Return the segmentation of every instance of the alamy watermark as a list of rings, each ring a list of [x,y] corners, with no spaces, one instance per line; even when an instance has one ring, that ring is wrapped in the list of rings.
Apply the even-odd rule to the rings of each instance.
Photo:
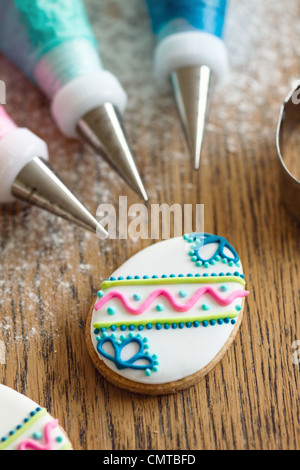
[[[292,361],[294,365],[299,365],[300,363],[300,340],[296,340],[292,343],[291,347],[293,351],[292,357]]]
[[[0,80],[0,105],[6,104],[6,86],[4,81]]]
[[[6,350],[4,341],[0,340],[0,365],[5,365],[6,361]]]
[[[296,81],[293,85],[294,90],[291,96],[291,100],[294,105],[299,105],[300,103],[300,81]]]
[[[165,203],[161,204],[146,204],[139,203],[128,206],[127,200],[127,196],[119,196],[118,206],[111,204],[102,204],[98,206],[96,215],[98,222],[107,230],[110,239],[130,239],[134,240],[143,239],[150,239],[154,240],[170,238],[193,232],[204,232],[204,204],[185,204],[173,203],[171,206]],[[98,237],[103,238],[102,234],[98,231]]]

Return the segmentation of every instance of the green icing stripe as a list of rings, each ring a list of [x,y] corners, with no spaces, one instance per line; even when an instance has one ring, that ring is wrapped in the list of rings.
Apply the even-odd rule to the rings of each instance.
[[[229,312],[221,313],[218,314],[214,313],[196,316],[194,317],[176,317],[176,319],[172,318],[139,320],[133,322],[129,320],[110,322],[105,321],[101,322],[97,322],[93,324],[93,328],[99,329],[104,328],[109,328],[114,325],[114,326],[119,327],[123,325],[128,326],[133,325],[136,327],[141,326],[139,325],[145,326],[148,324],[154,325],[159,324],[163,325],[168,323],[169,324],[177,324],[181,323],[185,324],[190,322],[191,323],[197,321],[201,322],[206,321],[223,319],[228,318],[236,318],[239,313],[232,311]]]
[[[61,449],[58,450],[72,450],[72,446],[70,442],[66,443]]]
[[[48,413],[46,412],[48,411],[44,408],[43,408],[39,411],[32,417],[30,419],[28,422],[24,423],[20,429],[15,431],[13,435],[8,437],[6,441],[0,443],[0,450],[3,450],[10,445],[17,439],[36,422],[43,416]]]
[[[163,278],[138,279],[134,279],[128,280],[129,279],[111,281],[107,280],[101,284],[101,289],[107,289],[111,287],[124,286],[154,285],[183,284],[198,284],[213,283],[235,282],[244,286],[247,284],[243,278],[236,276],[211,276],[209,277],[185,277]]]

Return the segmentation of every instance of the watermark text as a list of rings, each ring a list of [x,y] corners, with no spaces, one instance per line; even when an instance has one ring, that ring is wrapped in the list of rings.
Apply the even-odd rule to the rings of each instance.
[[[6,104],[6,86],[4,81],[0,80],[0,105]]]
[[[165,203],[144,205],[139,203],[128,206],[126,196],[119,196],[118,207],[111,204],[102,204],[98,206],[96,214],[97,219],[102,226],[108,231],[110,239],[130,239],[134,240],[143,239],[153,239],[151,240],[166,239],[181,236],[185,233],[200,232],[204,233],[204,204],[185,204],[173,203],[171,206]],[[98,234],[99,238],[104,238],[100,232]]]

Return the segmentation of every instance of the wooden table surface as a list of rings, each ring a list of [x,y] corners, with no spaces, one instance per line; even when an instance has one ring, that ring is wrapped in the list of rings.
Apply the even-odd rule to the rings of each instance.
[[[150,203],[205,204],[205,231],[226,236],[239,252],[243,263],[249,290],[243,321],[234,343],[218,365],[197,385],[175,395],[149,398],[120,391],[102,378],[91,361],[85,343],[85,323],[89,308],[100,283],[131,255],[155,241],[151,240],[122,240],[100,241],[93,235],[41,210],[18,203],[0,207],[0,382],[18,390],[45,407],[59,419],[77,450],[242,449],[299,449],[300,404],[300,367],[293,362],[293,342],[300,339],[299,304],[300,226],[286,212],[279,200],[275,131],[279,107],[293,80],[300,77],[300,6],[298,0],[289,0],[289,11],[280,0],[233,0],[228,15],[226,37],[231,63],[231,76],[216,91],[208,120],[200,172],[193,171],[171,93],[158,87],[153,77],[152,56],[154,44],[144,3],[138,0],[90,0],[86,4],[99,41],[104,65],[118,76],[129,95],[129,104],[124,117],[129,138],[150,197]],[[7,85],[7,110],[20,126],[26,126],[46,140],[49,146],[52,166],[93,212],[103,202],[117,204],[119,195],[128,196],[128,206],[140,200],[105,163],[83,144],[63,138],[50,116],[48,102],[41,92],[4,58],[0,56],[0,77]]]

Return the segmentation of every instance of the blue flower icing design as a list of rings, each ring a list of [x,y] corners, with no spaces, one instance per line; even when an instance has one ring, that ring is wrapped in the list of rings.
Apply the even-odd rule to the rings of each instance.
[[[97,349],[100,354],[114,363],[119,370],[127,368],[138,370],[143,370],[152,369],[155,365],[154,358],[148,355],[144,354],[145,345],[142,339],[138,337],[130,337],[125,340],[119,344],[114,338],[110,337],[103,337],[98,341],[97,345]],[[133,355],[130,359],[126,360],[121,360],[121,355],[122,351],[128,344],[137,343],[139,347],[138,352]],[[103,346],[105,343],[109,343],[113,346],[114,352],[114,356],[111,355],[105,351],[104,352]],[[139,360],[143,360],[147,361],[147,364],[136,364]]]
[[[208,263],[215,259],[217,255],[235,263],[239,262],[239,257],[236,251],[225,238],[220,236],[203,233],[199,233],[197,234],[193,234],[193,240],[195,245],[194,254],[198,261],[206,262]],[[204,259],[200,256],[199,252],[200,248],[204,246],[213,243],[217,243],[218,247],[216,251],[213,256],[208,259]],[[225,247],[231,252],[232,256],[227,256],[224,252]]]

